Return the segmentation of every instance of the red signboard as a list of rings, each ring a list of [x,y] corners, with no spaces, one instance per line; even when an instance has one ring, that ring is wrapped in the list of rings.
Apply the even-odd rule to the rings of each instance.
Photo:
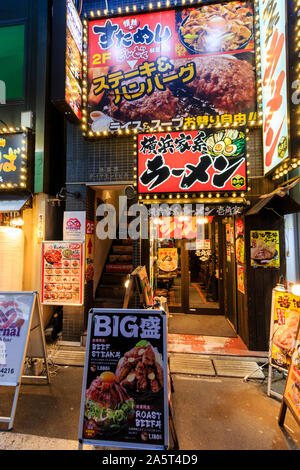
[[[160,193],[218,191],[241,191],[246,189],[246,156],[245,133],[236,129],[227,129],[217,131],[199,131],[158,133],[154,134],[139,134],[138,139],[138,193]]]
[[[232,124],[234,120],[245,125],[248,119],[255,119],[256,102],[255,91],[253,18],[252,2],[231,2],[226,4],[205,5],[197,8],[177,9],[121,17],[92,20],[89,23],[88,83],[89,87],[88,104],[88,120],[91,131],[117,131],[128,127],[146,131],[166,125],[181,128],[185,125]]]

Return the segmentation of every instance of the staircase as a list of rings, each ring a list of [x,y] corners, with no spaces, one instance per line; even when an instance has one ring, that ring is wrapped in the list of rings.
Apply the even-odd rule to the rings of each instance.
[[[95,295],[94,307],[103,308],[118,308],[122,307],[126,288],[125,287],[125,282],[128,274],[133,271],[133,247],[131,239],[126,239],[122,240],[115,240],[113,241],[104,266],[103,272],[98,284]]]

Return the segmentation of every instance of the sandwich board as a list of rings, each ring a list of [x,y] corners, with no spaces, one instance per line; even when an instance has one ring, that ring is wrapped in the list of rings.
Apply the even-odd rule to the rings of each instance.
[[[162,450],[168,448],[169,436],[169,421],[167,347],[166,313],[161,310],[121,309],[92,309],[89,314],[86,352],[81,401],[78,441],[80,451],[84,443],[95,446],[108,446],[121,448]]]
[[[300,424],[300,327],[297,334],[295,343],[294,352],[291,359],[288,375],[282,400],[281,407],[278,420],[279,425],[283,427],[287,408],[288,408],[294,417],[299,426]]]
[[[268,374],[268,381],[267,394],[276,398],[282,399],[282,395],[272,389],[272,369],[275,368],[287,376],[294,348],[294,344],[298,327],[300,323],[300,297],[293,294],[285,289],[282,285],[278,284],[272,291],[271,315],[270,326],[269,354],[268,361],[269,365]]]
[[[41,312],[41,307],[38,292],[0,292],[0,386],[14,387],[15,391],[10,416],[8,417],[0,417],[0,422],[8,423],[8,431],[13,428],[14,421],[17,405],[21,383],[28,379],[37,383],[43,382],[50,383],[43,324]],[[35,376],[23,375],[24,363],[26,358],[44,358],[45,375]]]

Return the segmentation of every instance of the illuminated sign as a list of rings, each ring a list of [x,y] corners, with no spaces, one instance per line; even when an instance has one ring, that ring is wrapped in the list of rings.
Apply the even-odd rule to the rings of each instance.
[[[66,44],[66,72],[65,93],[66,101],[73,110],[76,116],[81,120],[81,96],[82,92],[81,88],[82,70],[82,24],[76,9],[72,0],[67,0],[67,21]]]
[[[261,56],[262,92],[263,120],[264,174],[268,173],[280,164],[285,159],[288,157],[288,120],[287,97],[287,69],[286,46],[286,5],[285,1],[259,0],[260,34]]]
[[[90,20],[87,27],[88,42],[87,79],[88,87],[85,101],[87,112],[87,121],[81,126],[92,134],[133,130],[148,132],[166,130],[169,126],[172,130],[221,124],[231,126],[234,122],[244,125],[256,119],[256,100],[254,62],[253,12],[252,2],[231,2],[226,4],[202,5],[197,8],[177,9],[120,17],[105,18]]]
[[[247,187],[246,174],[246,145],[244,132],[236,129],[216,130],[183,131],[151,134],[138,134],[138,193],[155,193],[194,192],[212,191],[216,192],[233,191],[245,191]]]
[[[27,134],[23,132],[22,133],[0,134],[0,189],[18,189],[27,187]]]

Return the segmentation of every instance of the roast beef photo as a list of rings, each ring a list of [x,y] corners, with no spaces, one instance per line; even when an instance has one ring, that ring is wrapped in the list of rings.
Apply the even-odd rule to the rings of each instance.
[[[85,412],[85,427],[88,433],[92,428],[96,434],[101,434],[104,432],[107,434],[114,434],[119,432],[128,426],[130,420],[134,418],[135,414],[135,403],[122,385],[116,382],[114,373],[106,371],[92,381],[86,393]]]
[[[147,397],[149,399],[154,398],[157,393],[162,392],[164,387],[163,370],[161,363],[161,358],[159,354],[148,341],[142,340],[132,349],[124,354],[124,357],[121,358],[118,364],[115,375],[116,382],[121,386],[127,390],[130,396],[137,400],[140,395],[144,401]]]

